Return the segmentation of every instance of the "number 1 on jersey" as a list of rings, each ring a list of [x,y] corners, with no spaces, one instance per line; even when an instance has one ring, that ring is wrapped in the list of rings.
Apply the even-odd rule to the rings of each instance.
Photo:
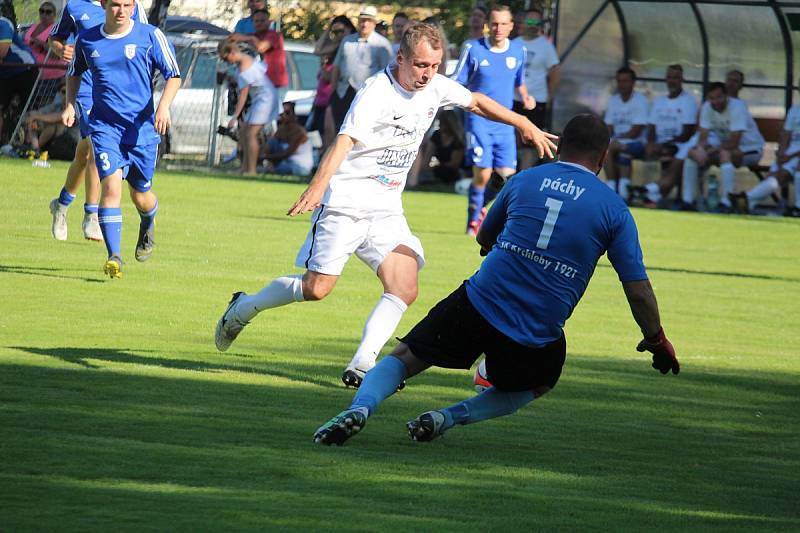
[[[545,203],[548,209],[546,217],[536,245],[540,249],[548,249],[549,242],[561,208],[563,204],[563,201],[548,197]]]

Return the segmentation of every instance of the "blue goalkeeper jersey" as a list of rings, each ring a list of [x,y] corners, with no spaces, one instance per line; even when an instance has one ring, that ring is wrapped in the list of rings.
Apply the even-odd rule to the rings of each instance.
[[[497,241],[477,272],[466,282],[467,294],[472,304],[489,323],[520,344],[537,347],[559,339],[563,326],[584,293],[600,257],[606,253],[622,282],[647,279],[636,226],[628,207],[617,194],[583,166],[558,162],[529,169],[511,178],[499,194],[484,220],[481,231],[497,236]]]
[[[165,79],[181,76],[173,48],[163,33],[156,27],[131,21],[130,27],[125,34],[107,35],[103,29],[105,25],[97,26],[80,35],[75,45],[75,57],[70,67],[69,75],[80,75],[87,70],[91,71],[94,82],[92,95],[93,105],[89,121],[90,132],[116,132],[120,137],[120,143],[128,145],[147,145],[158,143],[160,138],[154,127],[154,113],[152,81],[157,68]]]
[[[515,89],[525,83],[526,48],[516,41],[507,40],[504,50],[492,50],[487,37],[465,41],[455,72],[452,77],[471,91],[481,93],[488,96],[507,108],[512,108]],[[468,112],[465,125],[468,131],[474,131],[474,127],[480,127],[486,131],[500,131],[511,127]]]
[[[99,1],[85,0],[69,0],[63,8],[60,19],[51,30],[50,37],[54,37],[65,42],[74,41],[80,34],[89,29],[105,23],[105,12]],[[87,109],[91,109],[92,80],[88,70],[82,77],[78,98]],[[144,23],[148,22],[145,10],[139,0],[136,0],[132,18],[138,22]]]

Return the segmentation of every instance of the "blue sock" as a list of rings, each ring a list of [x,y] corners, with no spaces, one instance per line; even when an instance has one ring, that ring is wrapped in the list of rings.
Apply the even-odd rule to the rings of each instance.
[[[474,185],[470,185],[468,193],[468,224],[478,220],[480,213],[480,211],[484,204],[484,197],[486,188],[479,188]]]
[[[154,219],[158,208],[158,201],[156,200],[154,207],[150,211],[144,212],[139,211],[140,219],[140,228],[148,228],[154,223]]]
[[[84,213],[87,214],[97,214],[98,212],[98,204],[94,204],[84,203]]]
[[[99,223],[109,257],[116,255],[121,258],[120,252],[122,221],[122,217],[121,208],[108,208],[100,207],[98,210],[98,217]]]
[[[65,188],[62,188],[59,195],[58,203],[65,207],[69,206],[75,198],[75,195],[70,194]]]
[[[514,413],[521,407],[533,401],[535,397],[533,391],[507,392],[497,390],[494,386],[480,394],[441,410],[445,417],[445,430],[457,424],[463,425],[470,424]]]
[[[394,356],[388,355],[381,359],[365,376],[349,408],[366,407],[371,415],[380,403],[396,391],[398,386],[406,376],[406,371],[404,363]]]

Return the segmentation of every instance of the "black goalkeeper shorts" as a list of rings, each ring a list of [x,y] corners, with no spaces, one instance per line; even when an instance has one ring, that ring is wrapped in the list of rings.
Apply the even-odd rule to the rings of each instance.
[[[563,334],[558,340],[537,348],[521,345],[498,330],[485,320],[469,301],[465,285],[464,284],[442,300],[404,337],[399,340],[409,346],[414,355],[434,366],[448,368],[469,369],[482,354],[486,355],[487,378],[498,390],[513,391],[530,390],[540,386],[554,387],[560,376],[566,356],[566,342]]]

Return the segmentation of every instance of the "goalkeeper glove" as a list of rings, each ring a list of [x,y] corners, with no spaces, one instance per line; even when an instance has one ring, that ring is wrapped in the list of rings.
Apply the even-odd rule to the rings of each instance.
[[[665,335],[663,328],[660,328],[659,332],[654,336],[644,338],[637,346],[637,351],[641,352],[648,351],[653,354],[652,358],[653,360],[652,367],[658,370],[663,374],[668,373],[671,369],[673,374],[678,374],[680,370],[680,365],[676,357],[674,348]]]

